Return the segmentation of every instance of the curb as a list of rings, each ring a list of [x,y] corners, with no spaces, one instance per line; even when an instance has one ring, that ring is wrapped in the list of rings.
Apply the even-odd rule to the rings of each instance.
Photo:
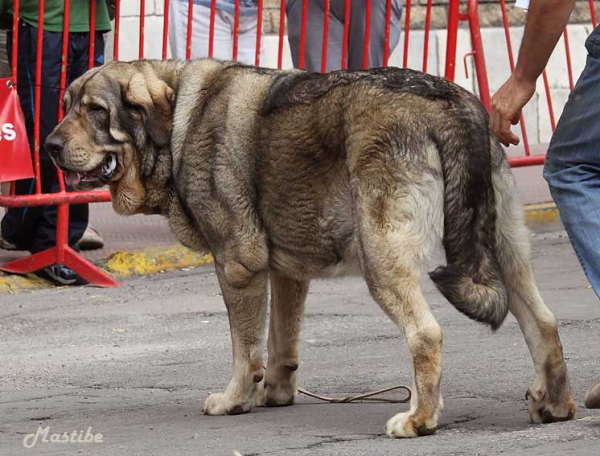
[[[543,203],[539,204],[526,205],[524,209],[526,222],[539,223],[552,223],[560,221],[558,210],[554,203]]]
[[[202,255],[192,251],[180,245],[174,245],[163,247],[150,247],[138,250],[116,252],[97,264],[108,273],[119,279],[136,276],[154,274],[165,271],[202,266],[213,262],[212,254]],[[525,220],[529,228],[535,231],[549,231],[553,229],[562,229],[558,211],[554,203],[545,203],[524,206]],[[23,276],[4,274],[0,272],[0,294],[25,292],[56,287],[48,282],[32,274]]]
[[[188,249],[179,244],[166,247],[150,247],[139,250],[114,252],[107,260],[102,261],[99,265],[110,274],[118,278],[123,278],[132,276],[153,274],[169,270],[196,267],[213,262],[213,258],[211,254],[202,255]]]
[[[525,206],[524,209],[525,221],[528,228],[534,232],[542,232],[559,231],[564,229],[560,217],[557,207],[554,203],[542,203],[540,204],[534,204]]]

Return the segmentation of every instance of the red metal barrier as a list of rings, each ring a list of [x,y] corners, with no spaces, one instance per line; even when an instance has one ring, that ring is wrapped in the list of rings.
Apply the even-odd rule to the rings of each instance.
[[[6,272],[22,274],[33,272],[55,264],[61,264],[70,268],[92,284],[107,287],[120,285],[115,279],[81,256],[68,245],[68,228],[69,204],[99,201],[110,201],[110,195],[107,191],[101,192],[85,192],[67,193],[62,174],[58,169],[59,193],[42,194],[41,187],[40,152],[40,122],[42,75],[43,36],[45,8],[45,0],[40,0],[38,11],[38,29],[34,100],[34,151],[35,195],[14,195],[14,185],[10,195],[0,195],[0,205],[9,208],[48,205],[57,205],[56,247],[3,265],[0,269]],[[63,95],[65,90],[68,53],[68,27],[70,15],[70,0],[65,0],[65,11],[63,23],[63,43],[61,61],[60,94]],[[14,10],[12,56],[12,66],[13,80],[17,80],[17,69],[19,17],[19,1],[15,0],[13,6]],[[91,2],[90,22],[91,26],[90,37],[90,54],[89,67],[94,65],[94,46],[95,2]],[[58,119],[63,119],[62,104],[59,103]]]
[[[479,23],[478,0],[468,0],[466,14],[459,14],[459,0],[450,0],[450,20],[456,22],[457,18],[468,21],[470,29],[480,98],[488,110],[491,105],[491,95],[488,80],[487,69],[481,41],[481,29]],[[545,154],[532,155],[526,125],[522,114],[520,124],[524,156],[509,156],[509,162],[512,167],[530,166],[544,164]],[[515,64],[512,41],[510,36],[509,23],[505,0],[500,0],[500,5],[507,48],[507,59],[511,72],[514,70]],[[556,116],[547,70],[544,70],[542,77],[551,131],[556,129]],[[564,30],[563,37],[569,90],[574,88],[574,74],[571,55],[571,50],[568,29]],[[595,5],[593,0],[589,0],[590,17],[593,27],[597,26]],[[454,75],[453,68],[447,69],[446,76],[453,80]],[[456,37],[452,36],[453,41],[456,42]],[[451,32],[449,28],[449,41]]]
[[[42,86],[41,73],[45,1],[39,0],[38,51],[35,76],[35,103],[34,160],[36,179],[35,195],[14,196],[14,185],[10,195],[0,195],[0,207],[19,207],[54,205],[58,206],[57,233],[57,246],[49,250],[5,265],[1,269],[8,272],[28,273],[53,264],[65,264],[91,283],[102,286],[116,286],[117,282],[73,251],[67,244],[69,204],[110,201],[109,191],[66,192],[63,179],[59,172],[60,192],[45,195],[41,191],[40,168],[40,95]],[[343,17],[333,17],[332,0],[323,0],[323,34],[321,40],[321,71],[326,71],[328,60],[334,59],[328,46],[334,25],[342,27],[343,32],[339,54],[341,69],[349,66],[349,43],[351,23],[351,8],[366,7],[364,17],[364,40],[362,48],[362,67],[369,65],[369,51],[377,46],[383,46],[383,65],[388,66],[392,36],[392,0],[385,0],[384,39],[380,42],[372,39],[371,32],[380,30],[382,24],[373,22],[375,15],[374,5],[377,0],[364,0],[364,4],[345,0]],[[475,66],[478,92],[484,105],[490,109],[491,98],[480,25],[477,0],[468,0],[466,10],[461,12],[460,0],[449,0],[444,76],[451,80],[455,79],[459,22],[468,22]],[[188,18],[192,18],[196,9],[205,7],[194,4],[193,0],[164,0],[164,10],[161,57],[166,59],[169,54],[169,40],[170,8],[174,1],[186,10]],[[409,63],[411,36],[415,31],[412,22],[413,0],[405,0],[403,15],[404,33],[402,66],[407,67]],[[310,0],[301,0],[301,22],[299,68],[305,68],[308,33]],[[61,98],[65,92],[68,51],[68,28],[70,13],[70,0],[65,0],[65,6],[60,93]],[[428,0],[423,33],[422,71],[428,72],[428,66],[433,0]],[[544,155],[530,155],[525,122],[521,118],[521,129],[525,148],[524,157],[510,157],[512,166],[523,166],[543,163]],[[123,37],[121,10],[121,0],[116,0],[114,28],[114,59],[118,61],[122,54],[119,45],[122,38],[132,43],[133,37]],[[140,12],[137,57],[144,58],[148,51],[146,40],[149,34],[146,30],[146,1],[139,0]],[[265,59],[261,53],[263,37],[263,0],[257,0],[257,30],[255,42],[254,65],[260,65]],[[283,68],[285,43],[286,0],[281,0],[276,67]],[[216,49],[217,1],[211,0],[206,56],[214,56]],[[240,0],[236,0],[233,12],[233,29],[232,56],[236,60],[240,46],[240,26],[242,18]],[[15,79],[17,74],[18,26],[19,0],[14,0],[12,72]],[[505,0],[499,0],[508,49],[507,66],[515,68]],[[96,2],[92,0],[90,15],[91,26],[89,67],[94,64]],[[193,56],[194,21],[188,20],[185,31],[185,59]],[[572,89],[574,80],[569,45],[569,36],[566,30],[564,36],[569,82]],[[554,129],[555,119],[547,74],[543,74],[550,120]],[[589,0],[591,20],[596,25],[596,13],[593,0]],[[62,106],[59,102],[59,120],[63,117]]]

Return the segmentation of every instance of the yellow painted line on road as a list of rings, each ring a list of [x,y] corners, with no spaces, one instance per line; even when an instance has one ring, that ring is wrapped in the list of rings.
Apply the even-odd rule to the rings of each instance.
[[[119,277],[125,277],[135,275],[147,275],[169,270],[200,266],[206,264],[213,262],[213,257],[209,254],[203,255],[190,250],[180,245],[175,245],[166,247],[150,247],[145,249],[133,251],[123,251],[114,253],[101,266],[109,273]]]
[[[34,290],[47,287],[52,287],[52,285],[48,282],[32,274],[24,276],[0,273],[0,294],[5,293],[15,293]]]
[[[540,204],[529,205],[525,206],[525,216],[526,222],[533,223],[552,223],[559,222],[560,218],[558,210],[554,203],[544,203]]]

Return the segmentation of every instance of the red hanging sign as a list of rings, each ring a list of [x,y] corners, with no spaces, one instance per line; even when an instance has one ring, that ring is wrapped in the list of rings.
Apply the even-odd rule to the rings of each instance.
[[[34,176],[30,149],[24,120],[16,88],[10,79],[0,79],[0,182],[5,182],[28,178],[32,178]]]

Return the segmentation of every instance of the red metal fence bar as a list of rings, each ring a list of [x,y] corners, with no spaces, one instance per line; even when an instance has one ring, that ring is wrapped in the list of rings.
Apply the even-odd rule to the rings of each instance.
[[[299,69],[305,69],[306,45],[307,34],[308,14],[308,0],[302,0],[302,13],[301,34],[300,39],[299,62]]]
[[[594,0],[589,0],[590,9],[592,22],[594,28],[597,27],[598,23],[597,21],[595,5]]]
[[[348,69],[348,42],[350,26],[351,4],[351,0],[346,0],[345,4],[344,15],[343,42],[342,40],[342,54],[341,69]]]
[[[364,44],[363,49],[363,68],[368,68],[369,64],[370,37],[371,33],[372,4],[372,0],[365,0],[366,2],[365,28]]]
[[[431,23],[431,19],[433,2],[432,0],[428,0],[426,13],[425,28],[424,44],[423,55],[423,60],[422,71],[427,72],[428,67],[429,47],[429,43]]]
[[[88,68],[94,68],[95,52],[95,42],[96,20],[96,2],[91,0],[90,5],[90,25],[88,59]]]
[[[163,32],[162,51],[161,55],[163,60],[168,58],[168,34],[169,20],[170,0],[164,0]],[[178,1],[174,0],[172,1]]]
[[[451,1],[449,2],[448,13],[447,42],[446,44],[445,71],[444,76],[451,81],[455,81],[455,72],[459,22],[461,20],[460,7],[459,1]]]
[[[284,40],[285,22],[286,0],[281,0],[280,8],[279,12],[280,16],[279,27],[279,35],[278,52],[277,69],[282,69],[283,65],[283,58]]]
[[[13,7],[13,14],[12,35],[13,39],[12,46],[12,53],[11,72],[14,78],[17,73],[18,52],[19,30],[19,18],[20,4],[20,0],[14,0]]]
[[[260,60],[261,56],[261,51],[263,19],[263,0],[258,0],[257,24],[256,44],[255,59],[255,66],[259,66],[261,62]]]
[[[41,84],[42,82],[41,75],[43,48],[43,34],[44,26],[45,0],[40,0],[38,11],[38,28],[36,50],[37,50],[35,68],[35,74],[34,79],[35,83],[34,96],[34,162],[35,184],[35,190],[36,194],[41,194],[41,180],[40,157],[40,138],[41,104]]]
[[[327,64],[327,59],[329,31],[330,7],[330,0],[324,0],[324,15],[323,34],[322,47],[321,70],[322,72],[326,72]]]
[[[385,25],[384,46],[384,56],[383,65],[384,67],[388,66],[390,49],[390,39],[391,17],[391,0],[386,0],[386,21]]]
[[[404,10],[405,21],[404,34],[405,34],[404,41],[403,68],[409,67],[408,66],[409,47],[410,29],[411,24],[410,22],[411,18],[411,14],[412,0],[406,0],[406,4]]]
[[[140,16],[139,39],[139,57],[140,59],[144,58],[145,54],[144,44],[145,40],[145,16],[146,18],[145,9],[146,4],[144,0],[140,0]]]
[[[234,24],[233,35],[233,42],[232,59],[237,61],[238,57],[239,33],[240,27],[240,0],[235,0]]]
[[[216,0],[212,0],[211,3],[209,34],[209,45],[208,56],[213,58],[214,52],[214,41],[215,31],[216,9]],[[188,40],[191,33],[191,29],[188,29]]]
[[[121,13],[120,4],[121,0],[116,0],[115,9],[115,13],[114,36],[114,42],[113,59],[117,62],[119,59],[119,53],[120,31],[120,27]]]

